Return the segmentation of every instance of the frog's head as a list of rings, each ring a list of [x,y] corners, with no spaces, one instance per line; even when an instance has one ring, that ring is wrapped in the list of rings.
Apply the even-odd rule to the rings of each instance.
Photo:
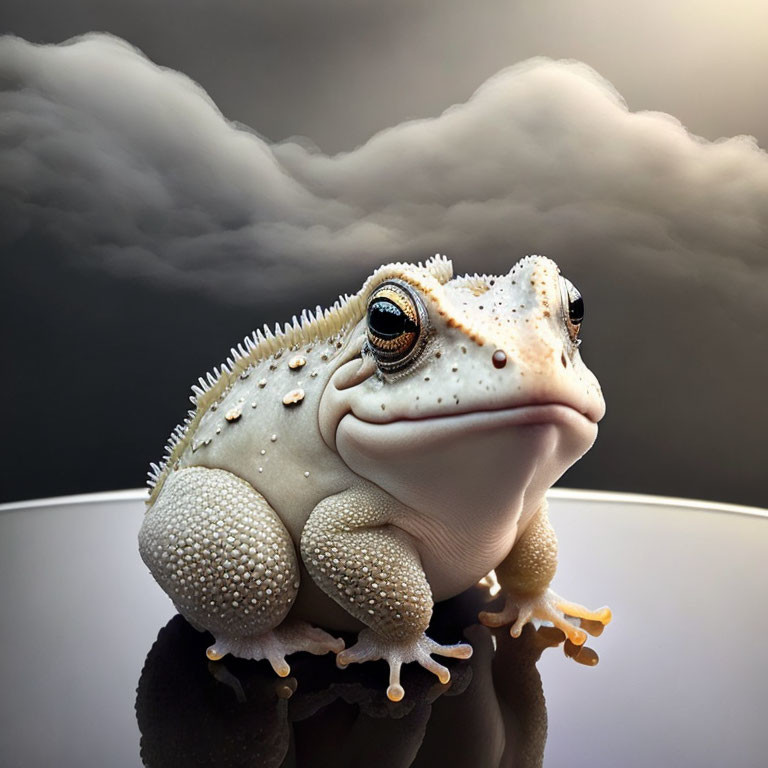
[[[555,262],[540,256],[527,256],[503,276],[466,276],[450,279],[450,272],[438,272],[429,261],[426,266],[395,265],[379,270],[365,286],[367,311],[352,333],[349,356],[332,377],[320,404],[320,427],[325,440],[356,473],[372,481],[408,506],[441,515],[509,514],[511,509],[522,510],[526,497],[538,505],[545,490],[593,445],[605,407],[598,381],[582,362],[578,348],[584,305],[577,288],[561,275]]]

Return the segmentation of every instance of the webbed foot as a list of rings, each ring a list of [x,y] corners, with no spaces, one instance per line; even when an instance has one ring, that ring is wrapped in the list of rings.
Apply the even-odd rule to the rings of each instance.
[[[290,667],[286,661],[285,656],[302,650],[316,655],[322,655],[329,652],[338,653],[344,649],[344,641],[340,638],[335,638],[323,630],[301,621],[293,621],[279,626],[258,636],[239,638],[219,637],[206,651],[207,657],[213,661],[221,659],[228,653],[240,658],[259,660],[266,659],[280,678],[290,675]]]
[[[400,671],[402,664],[416,661],[423,667],[436,675],[442,684],[447,684],[450,680],[450,671],[431,657],[432,653],[452,658],[467,659],[472,655],[472,648],[469,644],[442,645],[423,634],[416,639],[404,641],[393,641],[385,638],[370,629],[364,629],[359,634],[357,643],[336,656],[336,665],[342,668],[351,663],[358,663],[371,660],[385,659],[388,663],[390,671],[387,695],[391,701],[400,701],[404,696],[404,690],[400,683]]]
[[[519,637],[524,625],[535,619],[550,622],[565,633],[566,637],[575,645],[580,646],[584,644],[587,638],[587,633],[597,636],[602,631],[602,627],[610,622],[612,617],[610,609],[606,606],[593,612],[581,605],[565,600],[550,589],[538,595],[514,595],[507,593],[504,608],[499,612],[481,611],[478,617],[479,621],[487,627],[496,627],[511,624],[510,633],[511,637]],[[585,620],[580,628],[570,621],[569,617]]]

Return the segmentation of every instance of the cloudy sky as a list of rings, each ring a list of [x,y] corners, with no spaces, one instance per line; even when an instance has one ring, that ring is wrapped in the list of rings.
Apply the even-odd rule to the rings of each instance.
[[[768,68],[768,10],[758,2],[649,4],[643,9],[624,3],[438,3],[292,2],[255,8],[238,3],[179,3],[144,3],[12,3],[0,45],[0,243],[2,249],[4,393],[13,406],[6,414],[4,499],[138,485],[172,425],[184,414],[187,386],[251,329],[355,290],[371,268],[393,259],[420,260],[439,250],[453,258],[457,271],[506,271],[520,256],[538,251],[554,258],[587,298],[584,357],[603,383],[609,408],[597,446],[564,480],[568,485],[673,494],[767,505],[764,477],[768,453],[764,330],[768,325],[768,154],[768,102],[761,96]]]

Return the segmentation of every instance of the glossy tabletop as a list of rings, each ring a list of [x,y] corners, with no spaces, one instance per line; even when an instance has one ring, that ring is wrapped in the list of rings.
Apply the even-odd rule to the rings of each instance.
[[[387,675],[384,661],[337,671],[331,657],[293,656],[291,677],[277,680],[266,663],[230,659],[210,663],[203,653],[211,638],[194,631],[177,615],[138,557],[136,537],[143,513],[143,493],[133,491],[0,506],[0,764],[4,766],[335,766],[564,766],[768,766],[768,512],[700,503],[559,490],[551,495],[551,519],[560,541],[560,566],[553,586],[566,597],[593,607],[609,604],[615,620],[579,654],[553,628],[527,629],[518,640],[477,625],[474,616],[491,598],[479,588],[437,607],[430,634],[447,643],[467,637],[476,649],[471,660],[451,663],[452,681],[445,687],[421,668],[408,668],[402,678],[407,697],[396,705],[385,698]]]

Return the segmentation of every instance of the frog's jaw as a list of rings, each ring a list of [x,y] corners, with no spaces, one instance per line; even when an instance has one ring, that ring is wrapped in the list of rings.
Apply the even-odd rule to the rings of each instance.
[[[402,525],[423,544],[422,555],[438,600],[469,586],[502,559],[514,543],[518,521],[532,515],[548,487],[591,447],[597,433],[597,425],[573,409],[559,403],[413,420],[399,420],[383,424],[364,421],[349,413],[341,419],[336,434],[336,447],[344,462],[356,473],[373,482],[417,513]],[[442,573],[440,562],[452,562],[450,572]]]

